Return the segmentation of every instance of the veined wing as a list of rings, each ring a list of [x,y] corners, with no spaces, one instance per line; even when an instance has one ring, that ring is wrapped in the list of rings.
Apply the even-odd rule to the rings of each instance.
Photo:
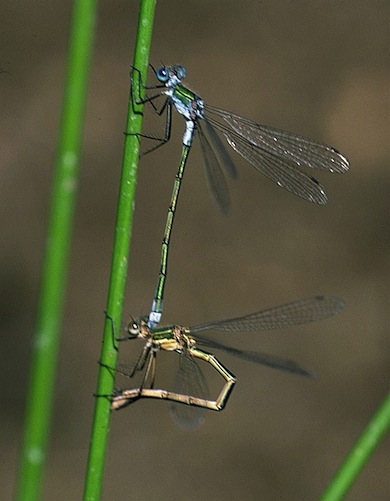
[[[308,201],[322,205],[327,203],[327,196],[323,188],[316,179],[300,170],[297,166],[290,158],[283,156],[279,156],[253,144],[234,130],[219,122],[211,118],[211,124],[224,135],[226,139],[233,149],[259,171],[273,182],[294,194]],[[210,117],[204,120],[210,121]]]
[[[194,338],[198,344],[206,346],[211,348],[220,350],[230,355],[234,356],[243,360],[262,365],[275,369],[292,373],[312,378],[313,374],[299,366],[296,362],[273,355],[259,352],[249,351],[237,349],[205,338],[196,336]]]
[[[221,118],[238,134],[243,137],[254,145],[271,154],[288,159],[298,166],[305,165],[310,168],[325,170],[329,172],[343,173],[349,170],[349,161],[339,151],[332,147],[299,135],[275,128],[253,122],[234,113],[206,105],[206,111]]]
[[[198,120],[197,125],[199,127],[204,124],[206,128],[209,139],[214,151],[220,159],[221,164],[226,170],[230,176],[235,180],[238,176],[237,171],[235,165],[230,156],[223,142],[211,124],[208,120]]]
[[[344,302],[334,297],[320,296],[313,297],[279,306],[244,316],[222,321],[198,325],[190,328],[190,334],[196,334],[200,332],[215,330],[219,331],[232,332],[259,331],[276,329],[305,324],[315,321],[325,319],[340,313],[344,308]]]
[[[202,372],[195,359],[185,350],[180,354],[179,363],[179,369],[176,378],[174,389],[176,393],[207,399],[209,393],[206,380]],[[173,418],[181,428],[190,430],[195,429],[204,422],[206,409],[201,407],[193,406],[175,402],[171,402],[171,413]]]
[[[288,158],[275,156],[266,151],[256,147],[250,143],[241,139],[238,135],[229,131],[223,133],[231,147],[260,172],[279,186],[296,195],[310,202],[322,205],[326,204],[328,199],[326,194],[323,188],[317,180],[301,171],[295,166],[291,162]]]
[[[227,214],[230,207],[230,199],[227,185],[221,165],[207,138],[203,133],[200,123],[198,123],[197,129],[204,161],[206,174],[210,190],[218,206],[223,214]]]

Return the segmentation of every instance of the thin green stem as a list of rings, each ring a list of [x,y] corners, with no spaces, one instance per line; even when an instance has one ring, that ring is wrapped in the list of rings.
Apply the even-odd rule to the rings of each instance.
[[[111,371],[103,366],[116,367],[118,355],[113,334],[113,326],[120,327],[122,319],[123,307],[132,230],[138,165],[140,153],[140,147],[139,138],[142,130],[143,112],[143,104],[135,104],[131,94],[130,98],[123,158],[121,182],[119,196],[110,282],[107,301],[107,312],[100,360],[102,365],[100,367],[96,395],[110,395],[114,393],[115,387],[115,382]],[[106,398],[98,398],[96,400],[84,494],[84,500],[93,501],[100,499],[102,490],[105,462],[107,450],[111,415],[111,402]],[[140,76],[142,74],[142,82],[146,81],[151,42],[156,0],[141,0],[133,66],[140,71],[134,73],[133,84],[139,88],[133,90],[139,95],[144,96],[144,90],[141,85]]]
[[[354,483],[367,462],[390,429],[390,392],[376,413],[341,466],[333,479],[320,499],[323,501],[338,501],[343,499]]]
[[[36,331],[34,341],[32,362],[25,417],[25,424],[16,499],[33,501],[41,498],[41,493],[50,432],[53,403],[53,395],[58,357],[58,353],[67,277],[67,271],[73,219],[76,200],[87,90],[95,28],[97,0],[75,0],[70,38],[69,57],[62,112],[62,117],[55,169],[54,186],[47,237]]]

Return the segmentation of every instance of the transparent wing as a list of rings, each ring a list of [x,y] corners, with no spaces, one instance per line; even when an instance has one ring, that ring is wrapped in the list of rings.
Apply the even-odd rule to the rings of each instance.
[[[262,365],[275,369],[284,371],[308,377],[312,377],[313,374],[302,368],[294,361],[269,354],[258,352],[241,350],[201,337],[196,336],[194,339],[201,345],[220,350],[230,355],[234,356],[243,360]]]
[[[221,165],[226,169],[228,173],[233,179],[237,179],[238,175],[235,165],[230,156],[223,142],[208,120],[197,121],[199,127],[201,123],[205,125],[209,139],[213,149],[216,153],[220,160]]]
[[[324,296],[319,296],[310,298],[275,307],[269,309],[244,316],[227,320],[199,325],[189,328],[191,334],[212,330],[231,332],[257,331],[277,329],[296,325],[300,325],[327,318],[340,313],[344,307],[344,302],[337,298]]]
[[[339,151],[332,147],[299,135],[253,122],[236,114],[210,106],[206,106],[206,111],[221,118],[238,134],[243,137],[254,145],[269,153],[279,157],[284,157],[299,166],[303,164],[310,168],[325,170],[329,172],[339,173],[343,173],[349,170],[349,161]]]
[[[211,146],[208,140],[203,133],[199,123],[198,124],[198,134],[201,146],[205,167],[206,174],[210,190],[218,206],[223,214],[227,214],[230,207],[230,199],[227,184],[220,163]]]
[[[223,133],[231,147],[262,174],[279,186],[296,195],[310,202],[322,205],[326,204],[328,199],[326,194],[323,188],[317,180],[301,171],[295,166],[291,162],[288,158],[275,156],[262,149],[255,147],[251,144],[243,141],[235,134],[230,131]]]
[[[174,388],[174,392],[186,395],[207,399],[209,394],[207,383],[205,378],[201,370],[196,361],[187,351],[183,351],[180,355],[179,360],[179,369],[177,374]],[[171,402],[171,413],[173,418],[177,423],[181,427],[188,430],[192,430],[197,428],[204,422],[206,409],[175,402]]]

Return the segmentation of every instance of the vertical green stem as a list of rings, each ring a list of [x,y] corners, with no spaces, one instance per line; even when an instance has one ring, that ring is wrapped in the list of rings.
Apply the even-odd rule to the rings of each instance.
[[[41,491],[51,425],[54,388],[65,293],[72,226],[77,189],[87,89],[95,27],[97,0],[75,0],[71,30],[68,66],[65,86],[59,142],[55,168],[54,189],[51,206],[40,295],[37,323],[33,349],[32,363],[25,418],[25,424],[16,499],[33,501],[41,498]]]
[[[343,499],[354,483],[367,462],[390,428],[390,392],[381,406],[372,419],[343,463],[321,498],[321,501],[339,501]]]
[[[106,318],[100,362],[110,367],[115,367],[117,363],[118,353],[113,341],[112,321],[117,328],[121,325],[133,221],[133,214],[135,202],[136,180],[140,150],[139,136],[141,132],[143,117],[143,105],[138,105],[133,102],[132,95],[130,95],[127,125],[127,133],[124,148],[121,183],[119,196],[110,282],[107,303],[107,311],[111,319]],[[111,414],[109,398],[96,398],[94,420],[91,435],[91,439],[84,495],[84,500],[93,501],[100,499],[102,488]],[[144,83],[146,80],[156,0],[141,0],[134,58],[134,67],[140,70]],[[96,395],[112,395],[115,389],[115,382],[110,371],[101,365],[99,373]],[[144,95],[138,72],[134,72],[133,85],[139,87],[133,90],[135,95]]]

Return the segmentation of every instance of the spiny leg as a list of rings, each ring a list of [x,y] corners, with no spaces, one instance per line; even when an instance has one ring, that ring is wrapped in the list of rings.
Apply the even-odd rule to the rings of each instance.
[[[148,360],[147,368],[145,374],[146,374],[149,369],[150,361],[149,363],[149,358],[151,354],[152,348],[151,350],[151,346],[148,342],[144,347],[136,363],[130,373],[126,372],[119,368],[113,369],[118,373],[130,379],[132,379],[137,371],[141,371],[144,367],[147,360]],[[145,375],[144,376],[141,385],[143,384],[146,379]]]
[[[139,69],[131,65],[132,70],[130,74],[131,86],[131,90],[132,104],[141,105],[150,102],[150,103],[162,95],[161,92],[152,96],[148,96],[145,98],[142,97],[140,92],[138,92],[138,95],[135,95],[135,90],[137,87],[138,91],[142,88],[146,90],[153,90],[158,89],[165,88],[164,84],[145,85],[142,80],[142,75]],[[135,81],[133,76],[133,72],[137,74],[139,79],[139,85],[135,85]],[[156,109],[153,104],[151,105]]]
[[[163,96],[163,93],[160,92],[151,96],[142,97],[139,92],[136,97],[134,89],[142,87],[145,89],[156,89],[165,88],[165,84],[146,86],[142,84],[142,76],[139,70],[133,67],[133,70],[131,76],[131,98],[133,110],[136,114],[141,113],[136,110],[134,105],[150,104],[157,115],[160,116],[166,111],[166,120],[164,132],[164,136],[162,138],[144,134],[137,134],[137,138],[141,137],[160,142],[158,144],[145,152],[144,154],[147,154],[157,149],[165,144],[170,140],[171,132],[171,117],[172,115],[171,110],[172,106],[169,98],[166,99],[160,109],[154,104],[155,100]],[[138,73],[139,77],[140,86],[134,85],[133,71]],[[133,134],[125,132],[125,135],[133,135]]]
[[[116,330],[115,321],[113,317],[105,310],[104,312],[106,319],[107,319],[111,322],[112,330],[112,343],[115,350],[118,351],[118,347],[116,341],[118,341],[121,339],[116,336]]]
[[[93,396],[99,398],[103,398],[101,397],[107,398],[111,400],[111,409],[112,407],[112,403],[116,396],[117,395],[122,393],[121,389],[116,388],[114,394],[100,394],[94,393]],[[113,379],[114,382],[115,378],[115,375],[118,371],[115,369],[100,361],[98,361],[98,364],[102,367],[107,368],[105,369],[109,370],[110,374]]]
[[[118,410],[123,408],[133,403],[137,400],[142,397],[141,393],[147,377],[147,373],[149,372],[150,368],[150,360],[153,360],[150,355],[149,358],[147,369],[142,379],[140,387],[127,390],[118,390],[111,398],[111,410]],[[118,370],[118,372],[128,377],[132,377],[131,376]],[[144,353],[145,349],[141,352]]]
[[[188,405],[191,405],[205,408],[216,411],[220,411],[225,407],[234,385],[237,379],[217,360],[215,356],[193,347],[190,352],[193,357],[198,358],[210,364],[223,378],[226,382],[216,400],[209,400],[190,395],[181,394],[161,389],[148,388],[125,390],[118,397],[114,397],[112,405],[112,409],[118,409],[129,403],[121,403],[126,400],[134,400],[140,398],[152,398],[163,399]]]
[[[151,388],[153,388],[155,379],[156,371],[156,351],[151,348],[150,349],[148,361],[148,362],[146,370],[140,386],[141,391],[145,385],[145,384],[149,377],[149,374],[151,374],[150,385]]]
[[[149,377],[149,374],[151,374],[151,381],[150,385],[153,389],[155,379],[156,369],[156,351],[152,349],[150,345],[145,347],[142,353],[140,359],[145,352],[148,346],[148,354],[144,358],[148,357],[147,367],[140,385],[139,387],[127,390],[122,390],[112,397],[111,410],[118,410],[127,406],[134,402],[140,398],[142,398],[142,392],[144,391],[144,387]],[[132,377],[128,375],[119,371],[117,371],[126,376]],[[143,366],[145,363],[144,359]]]
[[[171,136],[172,116],[172,105],[169,99],[166,99],[163,105],[159,111],[153,106],[157,115],[161,116],[164,111],[166,111],[166,121],[164,129],[164,136],[161,138],[153,136],[147,135],[141,135],[141,137],[149,139],[160,142],[157,145],[144,152],[143,154],[148,154],[152,152],[165,145],[169,141]]]

